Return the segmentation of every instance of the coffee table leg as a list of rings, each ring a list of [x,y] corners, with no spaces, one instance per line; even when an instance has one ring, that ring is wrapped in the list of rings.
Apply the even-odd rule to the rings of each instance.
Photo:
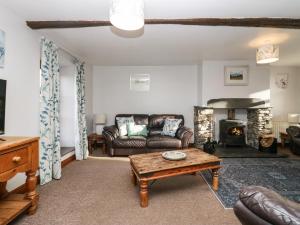
[[[134,170],[131,171],[132,175],[132,182],[136,187],[137,183],[137,179],[135,173],[132,171]]]
[[[217,191],[218,189],[218,182],[219,184],[218,179],[218,169],[212,169],[212,186],[214,191]]]
[[[141,180],[140,183],[140,204],[142,208],[143,206],[143,208],[148,206],[148,182],[144,180]]]

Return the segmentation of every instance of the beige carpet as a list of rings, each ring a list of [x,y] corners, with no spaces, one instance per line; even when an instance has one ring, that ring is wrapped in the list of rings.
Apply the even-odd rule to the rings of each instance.
[[[200,176],[193,176],[189,175],[160,180],[153,184],[150,191],[149,204],[148,208],[141,208],[139,205],[139,199],[138,188],[132,185],[130,178],[129,162],[125,161],[96,158],[91,158],[87,160],[79,162],[73,162],[63,169],[63,178],[58,181],[54,181],[49,184],[39,188],[40,198],[39,208],[36,214],[32,216],[22,215],[12,224],[49,225],[86,225],[168,225],[234,225],[239,223],[231,209],[225,210],[216,198],[208,186]]]

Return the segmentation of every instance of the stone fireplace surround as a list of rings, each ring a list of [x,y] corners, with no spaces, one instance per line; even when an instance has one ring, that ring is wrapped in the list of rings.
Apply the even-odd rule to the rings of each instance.
[[[271,107],[266,107],[265,102],[260,99],[246,98],[224,98],[220,99],[213,99],[208,101],[207,107],[197,106],[194,107],[194,134],[195,140],[194,140],[196,148],[202,148],[204,143],[209,139],[207,138],[215,139],[214,135],[215,131],[214,112],[215,109],[229,109],[229,113],[232,113],[232,109],[246,109],[247,113],[247,144],[253,148],[258,149],[259,145],[259,136],[264,133],[271,133],[271,129],[267,125],[272,120]]]

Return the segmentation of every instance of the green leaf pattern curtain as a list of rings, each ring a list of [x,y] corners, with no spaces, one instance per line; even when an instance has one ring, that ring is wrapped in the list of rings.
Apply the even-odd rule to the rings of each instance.
[[[60,85],[59,76],[58,49],[53,42],[43,38],[41,42],[41,63],[40,86],[40,172],[40,182],[42,185],[49,182],[53,179],[61,179],[61,170],[60,147],[60,132],[59,109],[60,105],[59,88]]]
[[[76,62],[76,72],[77,70],[76,79],[76,83],[75,87],[76,93],[76,104],[75,109],[76,107],[75,120],[75,152],[76,160],[80,160],[87,159],[88,155],[88,147],[87,134],[86,113],[86,107],[85,86],[85,76],[84,63],[78,62]]]

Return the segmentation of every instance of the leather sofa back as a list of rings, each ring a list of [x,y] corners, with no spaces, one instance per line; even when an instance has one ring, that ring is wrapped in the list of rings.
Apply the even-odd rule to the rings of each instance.
[[[115,124],[117,127],[117,123],[116,118],[119,117],[129,117],[133,116],[135,123],[135,124],[140,125],[147,125],[148,127],[149,121],[149,116],[146,114],[117,114],[115,117]]]
[[[289,135],[293,138],[294,136],[298,136],[300,133],[300,128],[296,126],[291,126],[286,129],[286,130]]]
[[[183,115],[169,114],[152,114],[154,115],[150,115],[149,120],[149,128],[157,128],[162,129],[164,125],[164,120],[168,118],[169,119],[182,119],[182,123],[181,121],[179,128],[180,127],[184,125],[184,119]]]
[[[149,116],[150,115],[144,114],[117,114],[115,117],[115,124],[117,127],[117,123],[116,118],[119,117],[129,117],[133,116],[134,120],[137,125],[147,125],[149,129],[162,129],[164,125],[164,121],[166,118],[173,119],[182,119],[182,122],[181,122],[179,127],[184,126],[184,117],[183,115],[169,114],[153,114]]]

